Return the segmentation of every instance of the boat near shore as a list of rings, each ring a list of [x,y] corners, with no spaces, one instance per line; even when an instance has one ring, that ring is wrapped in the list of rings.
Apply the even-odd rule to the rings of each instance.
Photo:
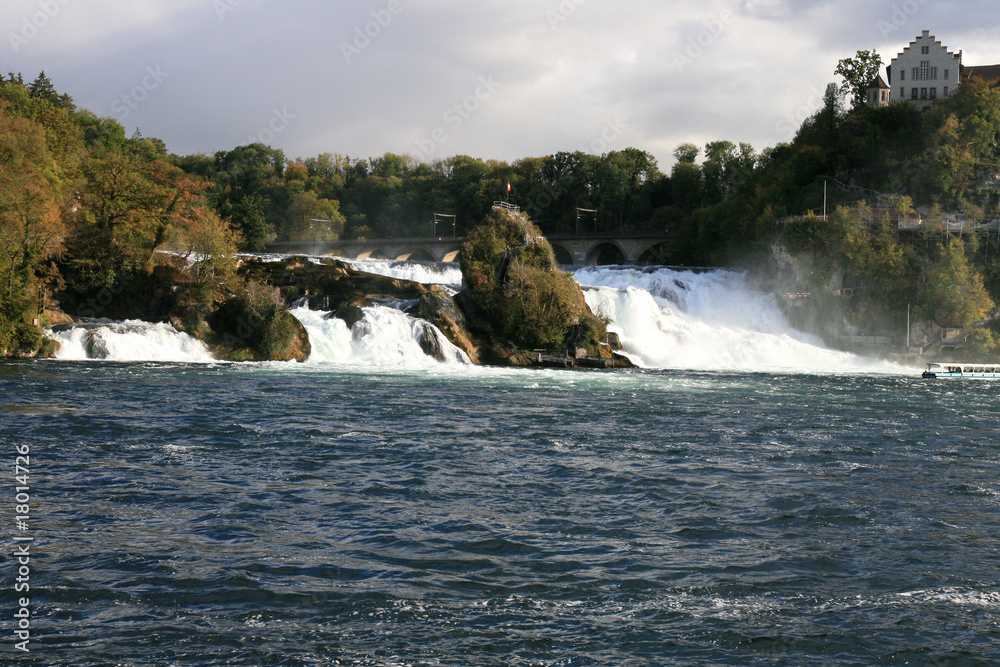
[[[927,369],[922,374],[923,378],[958,377],[965,378],[1000,378],[1000,364],[978,364],[954,362],[930,363]]]

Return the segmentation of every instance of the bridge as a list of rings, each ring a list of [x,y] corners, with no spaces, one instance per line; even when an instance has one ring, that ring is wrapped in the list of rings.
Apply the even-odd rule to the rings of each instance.
[[[420,261],[451,262],[457,261],[463,238],[425,237],[328,241],[296,241],[274,242],[267,245],[267,252],[286,254],[302,254],[316,256],[337,256],[349,259],[382,259]],[[661,245],[672,237],[668,232],[652,233],[648,232],[618,233],[609,232],[592,234],[559,233],[546,235],[555,252],[557,261],[561,264],[584,265],[609,264],[668,264]]]

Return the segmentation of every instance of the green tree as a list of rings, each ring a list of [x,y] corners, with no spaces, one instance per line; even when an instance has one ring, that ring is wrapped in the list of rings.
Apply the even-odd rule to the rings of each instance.
[[[870,50],[858,50],[853,58],[840,59],[834,73],[843,77],[842,93],[852,95],[852,108],[855,109],[865,105],[866,93],[868,87],[880,73],[883,63],[881,56],[874,49]]]
[[[220,151],[215,154],[215,170],[217,210],[222,217],[231,219],[241,233],[245,250],[256,251],[262,250],[272,229],[269,221],[280,219],[285,213],[276,206],[277,189],[284,185],[283,178],[286,162],[284,152],[257,142],[227,151]]]
[[[312,192],[302,192],[293,196],[287,210],[285,222],[280,238],[284,240],[303,241],[332,241],[337,239],[344,227],[345,217],[341,214],[338,201],[319,198]]]
[[[182,195],[175,184],[180,172],[160,158],[160,147],[155,141],[136,139],[128,141],[122,150],[111,150],[87,159],[83,165],[77,200],[70,217],[73,230],[67,241],[67,279],[74,290],[84,291],[111,286],[123,275],[146,271],[152,266],[155,251],[168,239],[173,210]]]
[[[683,163],[687,163],[694,164],[701,149],[698,146],[692,143],[682,143],[674,149],[673,154],[677,161]]]
[[[269,230],[266,217],[266,201],[262,195],[258,193],[244,194],[235,204],[229,206],[230,218],[234,226],[242,236],[241,249],[253,252],[258,252],[263,250],[267,241]]]

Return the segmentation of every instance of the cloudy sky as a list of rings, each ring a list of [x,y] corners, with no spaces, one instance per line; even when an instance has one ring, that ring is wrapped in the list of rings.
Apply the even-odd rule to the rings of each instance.
[[[839,59],[875,47],[887,62],[925,28],[952,50],[963,49],[965,65],[1000,63],[1000,1],[996,0],[576,0],[153,0],[4,0],[0,9],[0,70],[22,72],[29,81],[43,69],[60,92],[68,92],[78,105],[164,141],[174,154],[211,153],[259,140],[282,149],[290,157],[308,157],[327,152],[367,158],[395,151],[428,160],[462,154],[508,161],[580,149],[598,154],[632,146],[651,152],[666,171],[678,143],[726,139],[762,147],[791,139],[801,120],[816,110]]]

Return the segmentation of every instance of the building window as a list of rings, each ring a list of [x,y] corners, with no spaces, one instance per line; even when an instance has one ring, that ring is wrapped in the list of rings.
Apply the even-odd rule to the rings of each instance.
[[[934,100],[934,99],[938,98],[936,93],[937,89],[935,87],[931,87],[929,91],[930,99]]]
[[[905,99],[905,88],[901,87],[900,90],[899,99]]]
[[[943,95],[947,97],[949,94],[949,89],[946,85],[943,89]]]
[[[928,89],[926,88],[921,88],[920,97],[921,100],[925,100],[928,99]]]
[[[885,102],[887,101],[887,93],[885,90],[881,90],[883,91],[880,91],[880,101],[884,103]]]
[[[921,49],[921,54],[929,54],[929,46],[922,46]]]
[[[912,88],[911,91],[911,100],[917,100],[918,98],[918,89],[916,88]]]
[[[946,80],[950,79],[949,78],[949,71],[948,69],[944,69],[943,74],[943,78]]]
[[[900,81],[906,80],[905,79],[905,70],[901,68],[900,71]]]
[[[929,61],[920,61],[920,65],[919,68],[913,68],[913,80],[929,80],[937,78],[937,67],[931,68]]]

